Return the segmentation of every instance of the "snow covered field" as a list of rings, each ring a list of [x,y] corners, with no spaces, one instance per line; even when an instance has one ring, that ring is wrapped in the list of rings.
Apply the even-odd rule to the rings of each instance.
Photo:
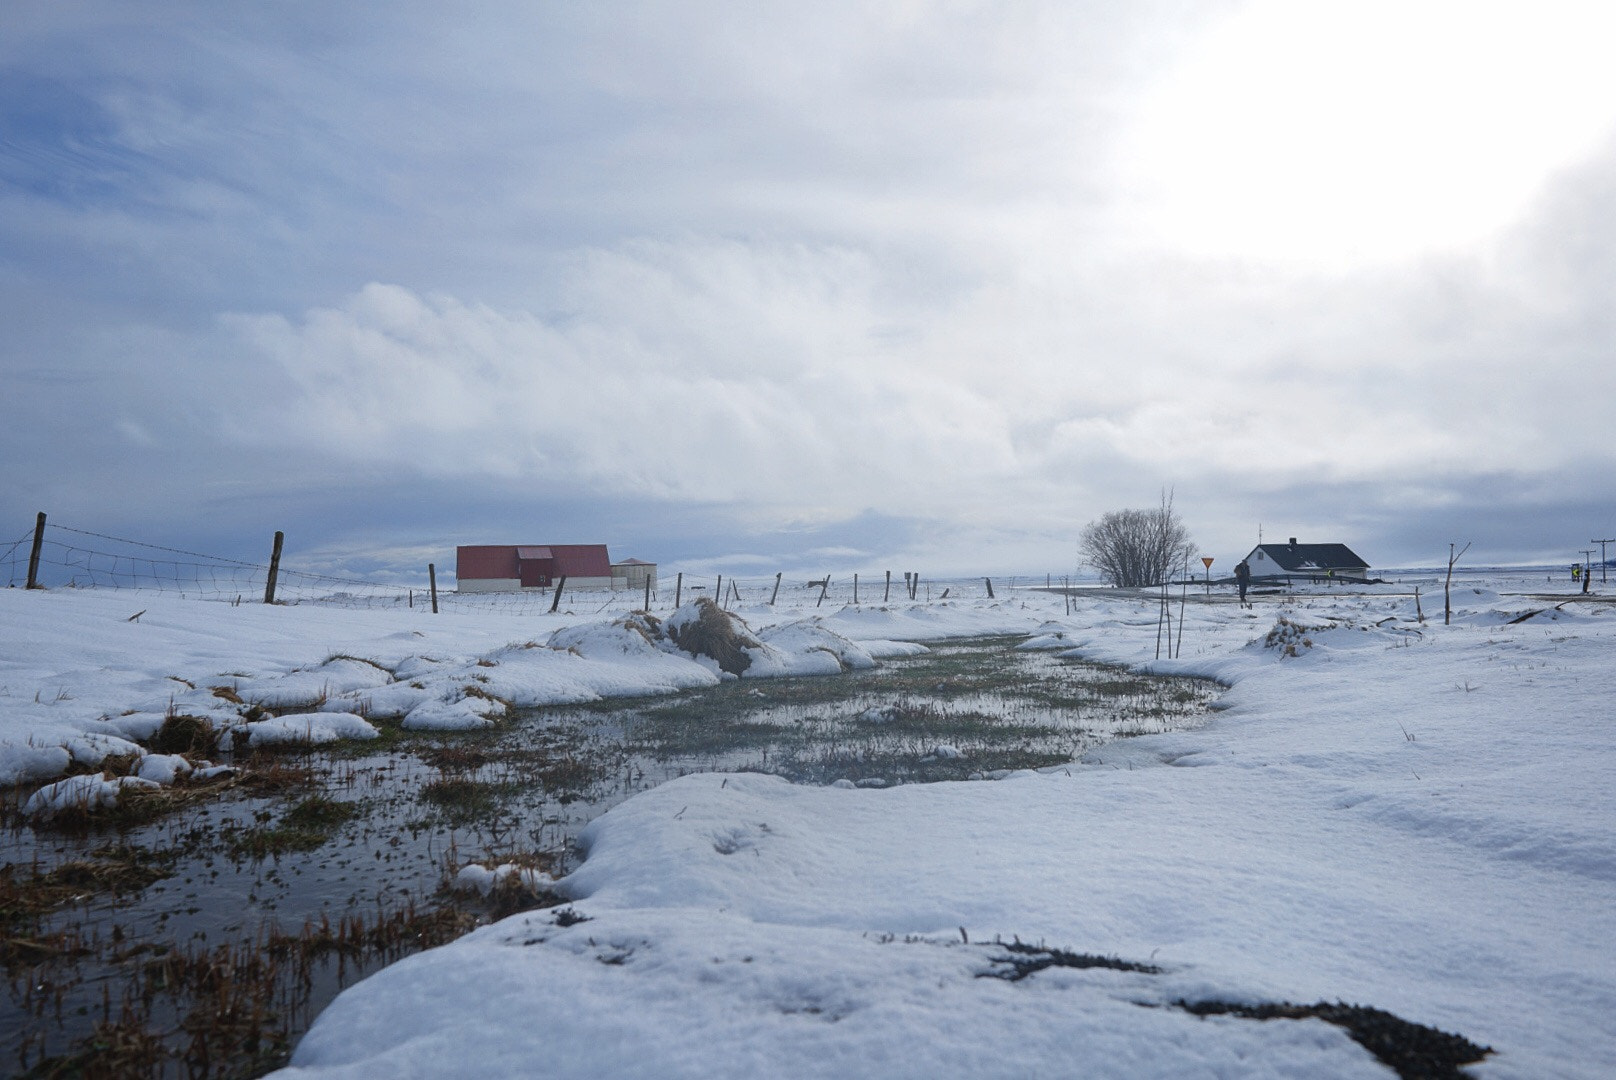
[[[587,828],[588,859],[559,885],[572,905],[518,915],[390,967],[341,994],[301,1043],[286,1076],[1390,1076],[1389,1070],[1330,1023],[1190,1015],[1175,1002],[1356,1002],[1493,1047],[1476,1077],[1616,1076],[1615,616],[1598,604],[1551,605],[1468,580],[1449,627],[1427,580],[1422,625],[1411,598],[1383,591],[1189,606],[1180,660],[1156,660],[1156,602],[1088,593],[1069,616],[1062,597],[1023,592],[999,600],[843,609],[816,623],[748,608],[770,671],[868,662],[909,642],[990,632],[1027,634],[1034,645],[1165,672],[1214,676],[1231,687],[1205,728],[1108,744],[1067,768],[999,780],[883,788],[797,787],[764,775],[692,775],[630,799]],[[203,711],[254,739],[239,706],[211,690],[302,712],[302,731],[353,735],[384,715],[426,727],[486,721],[476,676],[506,701],[577,700],[711,683],[718,670],[597,619],[465,617],[196,603],[129,593],[8,591],[0,601],[0,778],[34,787],[149,733],[168,710]],[[1012,981],[1018,954],[995,939],[1125,960],[1117,967],[1048,966]]]

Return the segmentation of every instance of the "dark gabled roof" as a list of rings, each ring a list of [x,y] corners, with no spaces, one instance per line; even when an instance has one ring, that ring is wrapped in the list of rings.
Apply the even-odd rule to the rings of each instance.
[[[1367,569],[1369,564],[1345,545],[1338,544],[1261,544],[1256,548],[1283,570],[1299,572],[1335,569]]]

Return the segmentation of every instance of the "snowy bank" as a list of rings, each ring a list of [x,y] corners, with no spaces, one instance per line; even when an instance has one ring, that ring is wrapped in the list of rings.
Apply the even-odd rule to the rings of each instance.
[[[468,730],[501,722],[515,709],[667,694],[716,684],[724,678],[838,673],[873,666],[876,656],[906,655],[924,646],[886,640],[894,621],[880,614],[870,649],[852,639],[861,622],[852,618],[840,632],[827,620],[757,611],[758,629],[702,598],[661,619],[645,614],[602,613],[594,617],[380,612],[187,601],[173,596],[78,590],[0,592],[0,784],[36,787],[79,769],[104,769],[167,784],[185,772],[142,763],[168,722],[179,716],[199,726],[206,744],[232,748],[376,738],[378,722],[418,731]],[[88,808],[111,804],[99,794],[80,803]]]
[[[1359,1003],[1494,1049],[1471,1073],[1477,1077],[1616,1076],[1616,800],[1611,617],[1601,608],[1555,611],[1512,622],[1525,608],[1479,593],[1451,627],[1415,621],[1411,604],[1398,597],[1327,597],[1247,612],[1228,604],[1192,607],[1180,659],[1156,659],[1154,612],[1134,601],[1085,599],[1078,614],[1038,629],[1043,644],[1143,666],[1216,675],[1232,688],[1208,727],[1105,745],[1068,768],[989,783],[809,788],[758,775],[690,775],[618,805],[586,829],[587,861],[557,886],[572,906],[514,916],[446,947],[407,959],[341,994],[299,1046],[286,1076],[456,1075],[468,1060],[485,1076],[816,1076],[1383,1077],[1390,1073],[1340,1027],[1318,1019],[1260,1021],[1231,1014],[1201,1017],[1174,1004]],[[1016,940],[1116,965],[1016,967]]]

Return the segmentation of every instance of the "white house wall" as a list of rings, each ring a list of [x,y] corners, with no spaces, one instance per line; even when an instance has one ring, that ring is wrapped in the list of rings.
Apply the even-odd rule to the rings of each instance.
[[[1270,559],[1255,547],[1245,560],[1250,569],[1252,579],[1270,578],[1290,576],[1292,572],[1284,569],[1277,563]]]
[[[495,593],[529,591],[538,592],[554,589],[554,584],[523,589],[518,578],[492,578],[488,579],[465,579],[457,581],[456,588],[459,593]],[[566,579],[565,588],[569,591],[573,589],[612,589],[613,579],[609,577],[580,577]]]
[[[456,591],[462,593],[481,593],[514,592],[520,591],[520,582],[518,578],[465,578],[457,580]]]

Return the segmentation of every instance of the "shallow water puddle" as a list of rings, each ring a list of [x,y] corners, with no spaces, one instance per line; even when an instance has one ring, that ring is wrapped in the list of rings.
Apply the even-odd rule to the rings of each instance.
[[[937,645],[928,653],[841,676],[735,681],[674,697],[525,711],[499,730],[453,734],[385,732],[382,743],[251,759],[243,777],[145,822],[67,831],[11,822],[0,838],[0,954],[10,991],[0,1002],[1,1051],[18,1074],[249,1076],[282,1064],[297,1037],[341,987],[404,955],[452,939],[480,922],[548,899],[519,887],[486,899],[448,889],[455,868],[513,863],[559,876],[572,865],[572,840],[586,822],[637,792],[694,770],[757,770],[808,783],[848,781],[865,785],[994,778],[1015,769],[1057,766],[1104,740],[1198,725],[1219,688],[1203,680],[1145,677],[1012,648],[1019,639],[985,639]]]

